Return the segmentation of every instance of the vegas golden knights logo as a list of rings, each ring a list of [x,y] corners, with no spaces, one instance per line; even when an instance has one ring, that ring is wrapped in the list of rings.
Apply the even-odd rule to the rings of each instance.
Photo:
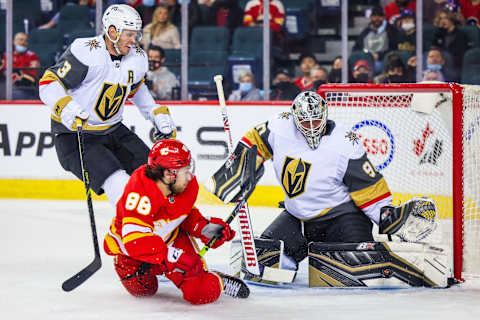
[[[301,159],[297,159],[286,156],[282,169],[281,179],[283,188],[289,198],[293,198],[300,195],[305,191],[306,181],[312,164]]]
[[[104,83],[102,89],[98,98],[95,106],[95,110],[99,117],[104,121],[109,119],[116,115],[119,111],[126,97],[127,87],[119,84],[115,85],[110,83]]]

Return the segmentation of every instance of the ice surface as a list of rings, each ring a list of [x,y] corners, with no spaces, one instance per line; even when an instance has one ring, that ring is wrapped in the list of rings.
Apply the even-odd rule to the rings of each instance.
[[[473,280],[448,289],[400,289],[396,290],[308,288],[305,266],[301,267],[297,286],[293,288],[274,288],[251,286],[250,299],[236,300],[224,295],[212,305],[193,306],[182,300],[180,291],[168,282],[161,282],[157,295],[147,298],[134,298],[123,289],[113,268],[111,257],[103,255],[103,267],[85,283],[70,293],[63,292],[60,286],[62,282],[88,264],[94,258],[86,203],[81,201],[5,200],[0,200],[0,216],[2,229],[0,235],[2,254],[0,261],[0,319],[115,319],[147,320],[186,319],[276,319],[355,319],[409,319],[480,319],[480,280]],[[101,242],[114,213],[108,202],[94,202],[94,207],[99,237]],[[255,233],[259,233],[274,218],[278,211],[270,208],[251,208]],[[206,256],[207,262],[216,269],[226,271],[230,247],[226,245],[218,249],[209,251]],[[199,206],[205,215],[224,217],[231,211],[229,207]]]

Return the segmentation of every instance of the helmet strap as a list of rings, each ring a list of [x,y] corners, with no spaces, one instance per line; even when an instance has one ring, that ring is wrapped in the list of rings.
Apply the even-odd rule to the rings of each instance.
[[[108,32],[106,32],[107,39],[108,38],[113,44],[114,48],[117,53],[117,54],[121,55],[121,53],[118,46],[118,42],[120,38],[121,29],[120,32],[117,29],[116,31],[116,38],[114,41],[110,36]],[[115,28],[116,30],[116,27]]]

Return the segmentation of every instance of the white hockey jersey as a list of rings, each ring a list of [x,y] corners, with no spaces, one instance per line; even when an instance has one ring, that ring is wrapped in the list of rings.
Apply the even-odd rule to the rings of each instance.
[[[267,122],[257,126],[251,130],[242,138],[242,142],[250,146],[255,144],[264,160],[272,159],[276,176],[285,194],[285,207],[288,212],[301,220],[322,219],[332,218],[338,215],[361,210],[370,217],[378,225],[381,206],[391,205],[392,197],[386,182],[381,174],[377,172],[368,159],[362,145],[354,132],[331,120],[327,121],[326,134],[322,137],[318,149],[312,150],[301,133],[296,127],[292,116],[288,113],[283,113],[272,118]]]
[[[51,107],[52,115],[52,128],[54,132],[61,132],[74,129],[64,127],[61,123],[60,115],[63,108],[72,100],[76,102],[89,114],[87,130],[94,131],[102,131],[107,130],[121,121],[125,102],[127,98],[131,99],[138,95],[133,101],[146,119],[150,118],[155,103],[146,86],[142,86],[145,75],[148,70],[148,60],[145,52],[139,47],[131,48],[128,55],[116,58],[111,56],[107,49],[103,36],[76,39],[60,58],[57,64],[47,69],[39,83],[42,99],[45,103]]]

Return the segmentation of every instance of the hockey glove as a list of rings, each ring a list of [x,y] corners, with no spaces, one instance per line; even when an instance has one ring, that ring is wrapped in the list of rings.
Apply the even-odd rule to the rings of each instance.
[[[167,106],[162,106],[152,111],[153,117],[153,122],[156,128],[159,132],[156,135],[158,140],[168,138],[176,138],[176,127],[171,117]]]
[[[198,255],[190,254],[180,249],[173,247],[168,247],[167,255],[164,261],[167,277],[170,273],[177,272],[182,274],[184,279],[195,277],[199,275],[204,271],[204,267],[202,261]]]
[[[80,119],[84,120],[88,119],[89,115],[87,112],[85,112],[79,104],[72,100],[62,109],[60,116],[62,124],[66,126],[68,129],[73,130],[76,128],[75,125],[76,118],[80,118]]]
[[[212,239],[210,238],[217,237],[217,239],[210,248],[217,248],[224,243],[229,241],[233,239],[235,235],[235,231],[231,229],[230,225],[227,224],[222,220],[213,216],[201,229],[201,234],[200,238],[203,243],[206,244]]]

